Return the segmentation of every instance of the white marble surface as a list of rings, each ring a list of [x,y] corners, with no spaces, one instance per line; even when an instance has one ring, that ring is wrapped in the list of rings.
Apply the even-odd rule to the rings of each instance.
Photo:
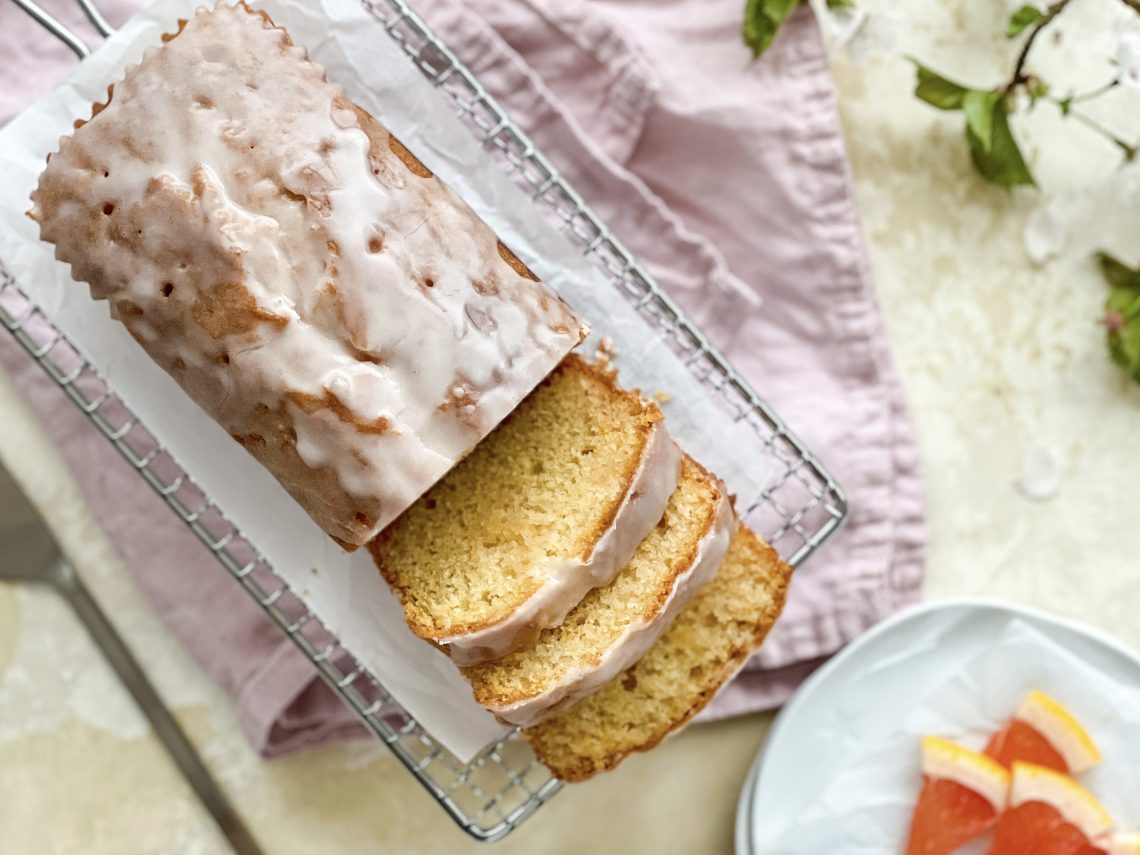
[[[977,86],[998,81],[1011,65],[1014,49],[1000,37],[1005,7],[959,0],[863,1],[875,15],[868,39],[835,57],[840,102],[884,313],[918,426],[929,499],[930,556],[927,595],[983,594],[1015,600],[1088,621],[1140,647],[1140,626],[1133,617],[1140,593],[1139,538],[1130,490],[1140,475],[1129,441],[1140,408],[1140,393],[1109,365],[1096,319],[1105,293],[1087,253],[1102,242],[1135,263],[1140,257],[1128,240],[1138,224],[1134,174],[1117,174],[1113,150],[1042,105],[1028,121],[1016,120],[1044,190],[1007,193],[976,181],[968,162],[958,115],[937,113],[914,100],[908,53]],[[224,852],[218,836],[64,606],[48,592],[0,585],[0,847],[4,852]],[[264,764],[244,745],[226,699],[201,675],[149,610],[85,509],[55,452],[38,438],[35,421],[0,374],[0,456],[50,516],[66,549],[132,644],[145,651],[152,677],[270,852],[350,851],[459,852],[480,848],[468,841],[383,749],[368,743],[327,749]],[[736,794],[770,719],[755,716],[691,730],[589,784],[568,788],[496,852],[728,852]],[[1039,68],[1084,86],[1110,77],[1111,27],[1121,15],[1116,0],[1080,0],[1062,17],[1062,44],[1043,43]],[[1045,266],[1032,265],[1022,245],[1029,220],[1057,223],[1067,239]],[[1103,116],[1140,127],[1135,94],[1122,93],[1101,107]]]

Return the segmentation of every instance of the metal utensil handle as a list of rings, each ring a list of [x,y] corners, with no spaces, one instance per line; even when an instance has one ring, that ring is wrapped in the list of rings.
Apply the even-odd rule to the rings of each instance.
[[[68,600],[95,643],[146,717],[164,747],[238,855],[261,855],[262,850],[198,756],[197,751],[164,703],[126,644],[73,568],[65,562],[61,562],[56,586]]]
[[[91,51],[87,44],[61,22],[41,7],[33,0],[13,0],[16,4],[35,20],[60,40],[81,59],[89,55]],[[101,24],[109,27],[100,15],[100,21],[96,26],[103,32]],[[88,4],[82,4],[85,11],[89,8],[95,9]]]
[[[76,0],[87,18],[102,36],[108,37],[114,33],[114,29],[95,6],[92,0]]]

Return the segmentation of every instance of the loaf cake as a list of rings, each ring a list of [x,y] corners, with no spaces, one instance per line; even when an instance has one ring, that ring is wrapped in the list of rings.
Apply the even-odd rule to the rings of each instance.
[[[555,776],[565,781],[579,781],[613,768],[632,752],[649,750],[696,715],[737,671],[762,641],[782,610],[791,571],[774,550],[742,525],[737,528],[717,575],[702,588],[647,654],[596,692],[522,733]]]
[[[679,475],[680,452],[665,432],[659,407],[634,392],[622,390],[608,369],[572,354],[494,431],[474,451],[369,545],[379,569],[403,604],[407,624],[417,634],[444,649],[458,665],[467,666],[498,658],[533,641],[543,629],[558,625],[592,588],[608,584],[662,517]]]
[[[631,560],[608,585],[592,590],[558,627],[544,630],[535,642],[492,662],[463,669],[478,701],[507,723],[529,726],[593,692],[643,656],[702,585],[714,576],[727,550],[736,521],[725,487],[687,455],[682,462],[680,479],[660,522],[640,544]]]
[[[33,198],[32,216],[77,280],[85,281],[150,356],[202,407],[271,472],[325,531],[347,545],[362,545],[415,501],[526,396],[584,336],[584,327],[471,210],[375,119],[354,103],[263,13],[221,2],[213,11],[201,10],[132,68],[50,158]]]

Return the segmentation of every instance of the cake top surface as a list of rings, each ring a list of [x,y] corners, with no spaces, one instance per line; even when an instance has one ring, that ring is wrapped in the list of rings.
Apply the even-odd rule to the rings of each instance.
[[[366,112],[358,107],[265,15],[224,3],[199,12],[112,87],[109,99],[53,154],[32,202],[43,235],[97,298],[108,299],[135,339],[233,434],[243,433],[251,407],[282,408],[295,433],[295,450],[306,466],[332,471],[340,487],[350,495],[385,499],[360,541],[398,514],[497,423],[582,336],[583,327],[564,304],[524,266],[469,208]]]

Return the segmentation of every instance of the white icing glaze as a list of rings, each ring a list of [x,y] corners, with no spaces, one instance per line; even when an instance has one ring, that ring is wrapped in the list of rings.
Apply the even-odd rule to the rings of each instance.
[[[1026,802],[1037,801],[1054,806],[1065,820],[1075,826],[1090,840],[1108,832],[1114,824],[1114,820],[1094,797],[1065,775],[1045,768],[1025,763],[1014,763],[1011,784],[1009,790],[1009,805],[1011,809]]]
[[[362,544],[413,502],[504,417],[580,339],[584,327],[548,288],[517,273],[490,229],[450,190],[405,156],[384,130],[356,112],[343,94],[286,34],[257,15],[221,3],[214,11],[199,10],[182,32],[126,73],[105,109],[59,144],[33,197],[42,235],[98,299],[106,299],[142,346],[196,401],[268,467],[331,535]],[[264,433],[271,419],[286,423],[279,443]]]
[[[609,583],[631,558],[640,542],[660,520],[678,481],[682,452],[668,436],[661,421],[652,426],[630,486],[610,526],[584,560],[581,556],[552,557],[544,567],[536,569],[536,574],[545,581],[540,589],[509,616],[498,623],[473,633],[443,637],[435,640],[460,667],[474,665],[498,658],[533,640],[544,629],[560,625],[567,615],[591,589]]]
[[[675,578],[672,588],[661,610],[652,619],[635,621],[627,626],[593,668],[569,671],[558,684],[537,695],[507,706],[488,708],[507,723],[530,727],[599,689],[643,656],[656,642],[699,589],[713,578],[725,557],[736,525],[735,514],[723,483],[718,482],[719,496],[711,524],[699,542],[698,549],[690,566]]]

